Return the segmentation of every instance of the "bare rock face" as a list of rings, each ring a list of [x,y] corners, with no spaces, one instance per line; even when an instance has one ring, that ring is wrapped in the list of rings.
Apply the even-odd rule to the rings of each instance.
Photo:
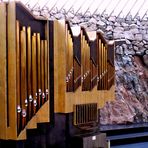
[[[101,112],[101,118],[100,120],[101,124],[121,124],[138,122],[147,122],[148,120],[148,92],[147,88],[148,80],[148,70],[147,68],[143,66],[141,59],[139,57],[136,57],[132,58],[132,65],[129,67],[127,63],[124,65],[124,69],[123,67],[121,63],[120,64],[121,58],[120,60],[116,59],[116,66],[119,68],[116,68],[116,100],[113,102],[107,102],[105,106],[101,109],[100,114]]]
[[[147,54],[143,56],[143,60],[146,66],[148,67],[148,55]]]

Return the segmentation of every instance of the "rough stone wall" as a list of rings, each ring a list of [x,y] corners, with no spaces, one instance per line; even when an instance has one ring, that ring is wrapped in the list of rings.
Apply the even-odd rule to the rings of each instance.
[[[107,102],[105,106],[101,110],[101,124],[120,124],[138,122],[148,122],[148,20],[139,20],[139,18],[132,20],[131,16],[126,18],[127,19],[122,18],[118,18],[113,16],[112,17],[96,15],[90,16],[92,15],[86,14],[85,16],[80,14],[75,15],[72,13],[65,14],[64,12],[50,14],[50,19],[61,19],[65,18],[70,21],[71,26],[79,25],[85,27],[89,31],[95,31],[102,30],[106,39],[112,39],[119,40],[125,39],[125,42],[115,47],[115,58],[116,80],[116,100],[113,102]],[[49,17],[46,12],[42,11],[40,14],[44,16]]]

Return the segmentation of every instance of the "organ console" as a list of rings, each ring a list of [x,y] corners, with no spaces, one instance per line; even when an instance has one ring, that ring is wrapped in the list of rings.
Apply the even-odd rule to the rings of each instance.
[[[2,2],[0,4],[0,55],[1,62],[0,71],[0,96],[1,100],[0,107],[0,130],[4,132],[0,132],[0,139],[22,140],[27,138],[26,133],[27,129],[37,128],[37,123],[49,122],[51,124],[55,124],[57,115],[69,116],[69,123],[72,127],[84,130],[99,129],[99,109],[103,107],[106,102],[114,99],[114,76],[115,72],[114,63],[114,42],[107,41],[100,32],[87,32],[85,29],[78,26],[72,28],[67,20],[47,20],[42,18],[38,18],[32,15],[21,3],[15,2],[10,2],[6,3]]]

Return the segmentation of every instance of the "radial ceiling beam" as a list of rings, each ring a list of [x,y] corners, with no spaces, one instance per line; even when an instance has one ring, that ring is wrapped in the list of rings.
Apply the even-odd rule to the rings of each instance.
[[[122,13],[124,8],[126,7],[129,2],[129,0],[126,0],[126,1],[121,10],[118,14],[117,17],[120,17],[121,13]]]
[[[127,18],[127,16],[129,16],[131,12],[131,11],[136,4],[138,0],[135,0],[135,1],[129,10],[129,11],[126,16],[125,18]]]
[[[86,10],[83,14],[84,16],[90,9],[90,8],[93,4],[95,0],[93,0]]]
[[[118,0],[118,1],[112,11],[109,15],[110,16],[111,16],[117,6],[119,5],[120,1],[121,0]]]
[[[106,6],[103,11],[102,10],[101,16],[105,13],[112,0],[108,1],[108,2]]]
[[[95,10],[92,14],[93,15],[96,13],[102,4],[104,0],[100,0],[100,2]]]
[[[91,15],[98,14],[103,15],[104,13],[108,14],[108,16],[114,15],[115,16],[120,17],[123,12],[123,17],[127,18],[126,17],[131,14],[133,19],[134,18],[139,15],[142,20],[148,13],[148,7],[145,5],[148,5],[148,0],[124,0],[126,1],[120,0],[63,0],[65,1],[59,0],[19,0],[22,1],[29,9],[34,10],[38,7],[39,11],[43,11],[45,7],[48,11],[46,12],[49,14],[56,8],[58,12],[61,12],[63,9],[65,13],[71,12],[69,11],[73,10],[72,14],[73,13],[75,15],[80,12],[84,15],[86,15],[87,12],[90,12]],[[11,1],[9,0],[0,0],[0,2],[5,1]]]
[[[147,10],[141,18],[144,19],[144,18],[147,14],[148,12],[148,8]]]
[[[144,0],[142,4],[140,6],[135,15],[134,17],[133,15],[133,19],[137,18],[136,17],[139,13],[139,12],[143,7],[146,2],[146,0]]]

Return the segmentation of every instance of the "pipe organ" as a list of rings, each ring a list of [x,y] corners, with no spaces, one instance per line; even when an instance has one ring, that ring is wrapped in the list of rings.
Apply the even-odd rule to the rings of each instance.
[[[2,100],[0,107],[2,109],[0,115],[0,120],[2,121],[0,127],[4,132],[0,132],[0,139],[22,139],[26,138],[26,129],[32,128],[36,127],[37,122],[44,122],[49,121],[48,115],[49,105],[48,100],[49,78],[49,51],[47,37],[47,20],[38,20],[31,15],[26,10],[22,5],[13,2],[9,3],[0,3],[0,9],[1,11],[0,16],[0,20],[5,20],[0,23],[1,33],[0,38],[2,39],[0,42],[1,62],[1,69],[2,73],[0,75],[0,91],[5,93],[0,93],[0,97]],[[45,119],[40,119],[41,114],[42,110],[48,110],[45,113]],[[33,25],[36,24],[36,26]]]
[[[87,32],[84,28],[78,27],[71,27],[68,21],[62,20],[47,20],[35,17],[20,3],[12,2],[6,3],[0,2],[0,57],[1,61],[0,72],[0,96],[1,100],[0,107],[0,132],[0,139],[22,140],[27,138],[26,133],[27,129],[32,129],[37,128],[37,124],[47,122],[54,124],[56,114],[61,114],[66,115],[72,113],[73,118],[71,118],[72,125],[86,130],[89,125],[92,130],[94,123],[97,127],[99,124],[99,109],[104,106],[105,102],[114,100],[114,75],[115,71],[114,64],[114,42],[108,42],[100,32]]]

